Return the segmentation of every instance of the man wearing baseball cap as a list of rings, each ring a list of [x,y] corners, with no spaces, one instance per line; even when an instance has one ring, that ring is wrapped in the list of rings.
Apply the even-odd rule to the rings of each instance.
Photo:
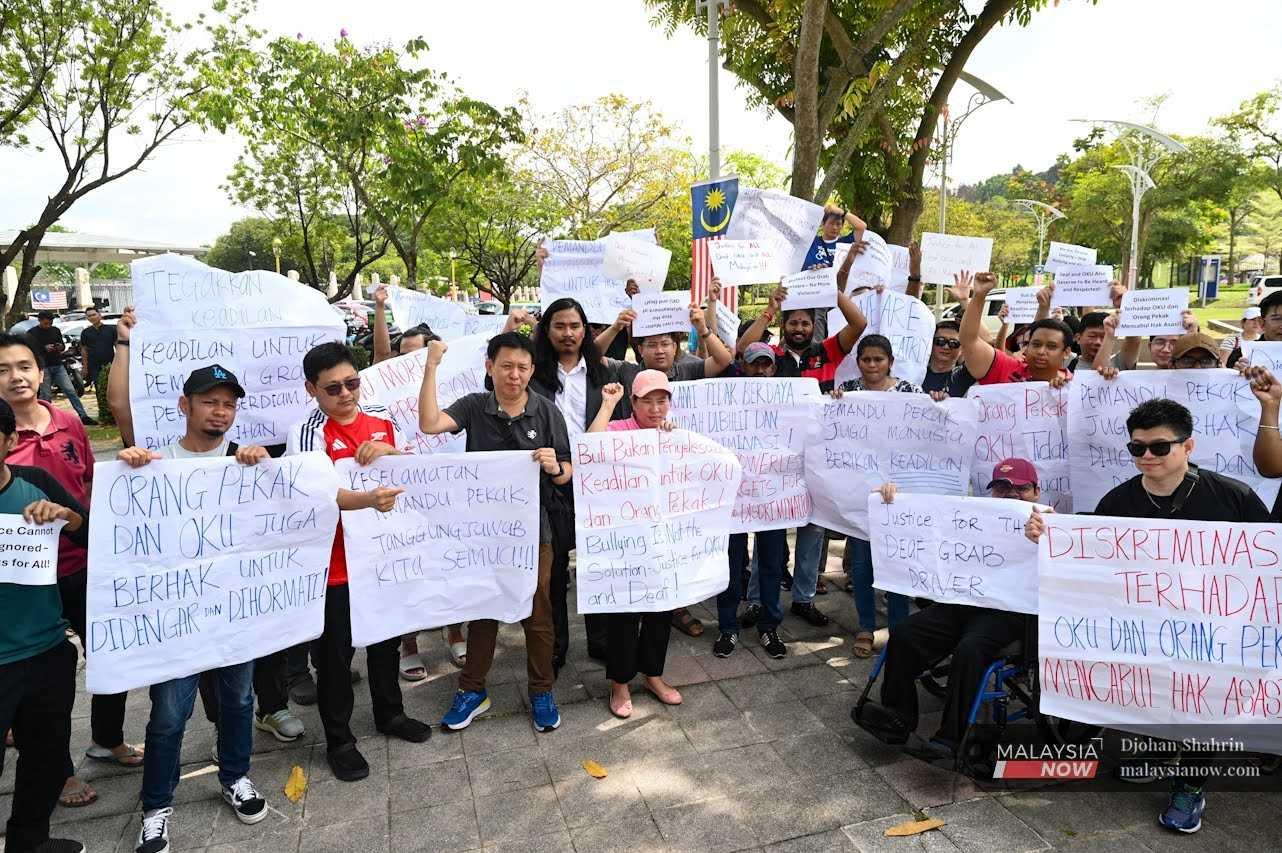
[[[887,744],[912,746],[933,756],[950,754],[964,734],[973,693],[987,667],[996,659],[1002,648],[1024,637],[1028,618],[1020,613],[948,603],[933,603],[891,628],[883,673],[880,705],[868,700],[858,715],[851,711],[856,723]],[[947,697],[939,730],[927,745],[915,733],[918,721],[917,676],[951,652]],[[1015,499],[1036,504],[1040,496],[1037,472],[1030,460],[1010,457],[996,464],[988,488],[991,497]],[[893,503],[894,485],[889,484],[882,489],[883,501]],[[1036,584],[1037,565],[1024,566],[1030,584]]]
[[[1172,354],[1172,366],[1177,369],[1205,369],[1220,367],[1219,347],[1215,340],[1197,331],[1180,336],[1176,341]]]
[[[303,735],[303,724],[285,709],[283,651],[258,661],[250,661],[153,685],[150,689],[152,704],[143,759],[142,801],[143,813],[136,848],[137,853],[154,853],[168,849],[168,835],[186,725],[200,687],[207,714],[217,725],[218,776],[223,797],[241,822],[253,825],[268,815],[266,804],[248,777],[254,726],[270,731],[280,740],[294,741]],[[240,447],[226,437],[235,420],[237,402],[247,394],[233,372],[218,364],[197,368],[187,378],[177,405],[187,424],[184,438],[157,451],[132,446],[118,453],[118,459],[137,469],[155,460],[234,456],[239,464],[254,465],[270,456],[266,448],[259,446]],[[258,686],[260,709],[272,702],[279,707],[254,719],[254,688]]]

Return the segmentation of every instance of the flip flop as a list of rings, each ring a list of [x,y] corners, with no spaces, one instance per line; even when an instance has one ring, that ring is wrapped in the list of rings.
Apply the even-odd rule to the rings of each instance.
[[[401,655],[399,662],[399,673],[401,678],[408,682],[417,682],[426,679],[428,674],[418,653]]]
[[[863,659],[871,658],[873,654],[874,635],[870,632],[864,631],[860,631],[855,635],[852,647],[852,652],[855,657]]]
[[[690,614],[686,608],[678,608],[672,612],[672,625],[682,632],[692,637],[698,637],[703,634],[704,628],[701,622]]]
[[[448,650],[451,661],[455,666],[461,669],[465,666],[467,654],[467,644],[465,640],[453,643],[449,642],[449,631],[448,627],[442,627],[442,635]]]
[[[68,808],[81,808],[89,805],[97,801],[99,795],[88,784],[76,778],[77,785],[69,791],[65,788],[59,795],[58,801],[61,806]]]
[[[95,744],[86,749],[86,757],[95,761],[113,764],[124,767],[132,768],[141,766],[143,762],[143,749],[136,746],[124,744],[127,749],[123,754],[118,754],[112,750]]]

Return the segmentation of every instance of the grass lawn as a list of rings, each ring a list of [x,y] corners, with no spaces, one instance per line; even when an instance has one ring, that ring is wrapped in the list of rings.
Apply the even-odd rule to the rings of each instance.
[[[1209,301],[1205,308],[1201,307],[1195,291],[1190,290],[1190,306],[1202,325],[1203,329],[1214,334],[1223,334],[1222,330],[1209,326],[1211,320],[1229,321],[1237,328],[1240,324],[1243,309],[1249,305],[1249,288],[1246,284],[1221,289],[1219,298]]]

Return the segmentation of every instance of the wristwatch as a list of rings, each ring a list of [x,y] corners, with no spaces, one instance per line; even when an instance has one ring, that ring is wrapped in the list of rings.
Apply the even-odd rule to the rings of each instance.
[[[906,280],[911,283],[920,283],[922,278],[918,275],[909,275]]]

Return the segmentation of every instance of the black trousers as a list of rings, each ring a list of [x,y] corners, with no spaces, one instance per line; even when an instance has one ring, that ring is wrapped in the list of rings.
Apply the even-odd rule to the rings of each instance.
[[[914,729],[918,721],[917,676],[951,652],[947,696],[938,736],[957,742],[965,732],[970,709],[982,675],[1004,647],[1024,637],[1027,617],[1022,614],[953,604],[933,604],[912,614],[890,630],[885,664],[882,674],[881,704],[897,713]]]
[[[124,743],[123,726],[127,692],[108,695],[93,695],[91,701],[91,734],[93,743],[101,747],[114,748]],[[64,617],[81,639],[82,646],[88,649],[89,645],[86,628],[87,614],[87,571],[83,571],[58,579]]]
[[[254,661],[253,685],[257,700],[258,716],[263,717],[285,709],[289,700],[286,684],[287,648]],[[217,671],[203,672],[199,683],[199,693],[206,718],[217,726],[218,720]]]
[[[606,626],[606,673],[608,678],[617,683],[629,683],[639,672],[647,676],[657,677],[662,675],[671,631],[671,610],[657,613],[614,613],[600,615]]]
[[[565,661],[569,646],[568,598],[570,552],[575,547],[572,539],[567,543],[559,536],[554,536],[552,544],[552,558],[549,585],[549,592],[553,621],[554,636],[553,649],[553,661],[558,664]]]
[[[286,662],[286,684],[290,685],[301,678],[311,676],[309,665],[309,654],[311,646],[310,641],[296,645],[285,650]]]
[[[5,853],[24,853],[48,840],[50,818],[71,767],[69,744],[72,711],[75,695],[76,650],[71,643],[64,641],[50,650],[30,658],[0,666],[0,732],[12,729],[18,756],[11,812],[6,825]],[[0,749],[0,775],[3,771],[3,753]]]
[[[329,751],[357,742],[349,726],[354,704],[354,693],[349,672],[354,653],[351,636],[349,586],[343,584],[328,587],[325,605],[325,622],[323,634],[311,643],[311,657],[316,670],[318,705]],[[400,636],[395,636],[366,648],[368,682],[376,727],[382,728],[404,713],[398,670]]]

